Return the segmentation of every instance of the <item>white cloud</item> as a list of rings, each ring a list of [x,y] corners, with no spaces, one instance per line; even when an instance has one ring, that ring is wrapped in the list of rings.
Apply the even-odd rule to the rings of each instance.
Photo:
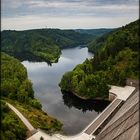
[[[5,29],[18,29],[37,28],[41,28],[46,26],[46,23],[49,27],[66,28],[77,28],[81,27],[85,28],[89,28],[96,27],[94,26],[95,24],[97,28],[101,26],[102,23],[102,27],[112,27],[127,23],[126,21],[133,21],[133,19],[138,19],[139,13],[139,8],[138,4],[137,6],[138,0],[2,0],[2,28]],[[106,21],[110,21],[111,22],[106,22]]]
[[[59,8],[61,9],[62,8],[70,10],[68,9],[75,9],[75,7],[78,12],[79,9],[86,10],[96,10],[94,9],[103,10],[138,10],[139,7],[136,5],[131,5],[121,4],[117,4],[113,5],[115,4],[101,5],[96,5],[96,3],[94,4],[95,3],[91,3],[91,4],[86,2],[85,0],[85,2],[81,1],[80,3],[78,2],[70,2],[62,1],[64,2],[60,1],[54,1],[50,2],[44,1],[30,1],[27,3],[31,6],[28,7],[33,8]]]
[[[73,29],[80,28],[100,28],[107,27],[105,28],[115,27],[119,27],[135,20],[139,18],[137,17],[128,17],[124,18],[122,17],[106,18],[94,17],[96,18],[84,17],[78,17],[80,18],[74,17],[46,17],[28,16],[24,16],[26,17],[12,18],[7,18],[2,20],[2,30],[7,29],[23,30],[26,29],[43,28],[44,28],[47,26],[49,28],[54,28],[69,29],[69,28]]]
[[[30,6],[28,7],[33,8],[37,8],[35,7],[44,8],[42,7],[51,8],[63,8],[70,7],[68,8],[73,7],[80,5],[78,3],[74,3],[62,2],[49,2],[45,1],[47,2],[43,1],[37,1],[35,2],[30,2]]]

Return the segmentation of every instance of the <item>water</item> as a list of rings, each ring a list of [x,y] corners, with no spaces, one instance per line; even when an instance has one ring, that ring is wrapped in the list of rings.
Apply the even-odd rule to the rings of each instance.
[[[60,89],[58,85],[64,73],[71,70],[78,64],[84,62],[85,59],[88,58],[92,57],[93,54],[89,53],[87,48],[75,47],[77,48],[64,49],[58,62],[59,63],[54,63],[50,66],[45,62],[35,62],[23,61],[22,63],[27,69],[29,79],[31,80],[33,84],[33,88],[35,92],[35,97],[40,101],[42,105],[42,109],[50,115],[56,118],[62,122],[63,124],[63,128],[64,134],[69,135],[73,135],[78,133],[82,131],[99,113],[107,106],[108,102],[102,101],[95,101],[91,100],[87,101],[84,101],[72,95],[64,94],[62,94]]]

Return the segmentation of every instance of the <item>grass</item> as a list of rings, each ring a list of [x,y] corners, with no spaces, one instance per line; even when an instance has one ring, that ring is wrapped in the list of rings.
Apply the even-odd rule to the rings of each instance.
[[[5,101],[10,103],[22,113],[35,128],[39,128],[46,131],[49,135],[50,134],[56,133],[61,131],[62,123],[60,122],[56,119],[52,117],[47,115],[47,113],[41,110],[37,109],[25,104],[22,104],[16,101],[11,100],[6,98],[5,100],[4,98]]]

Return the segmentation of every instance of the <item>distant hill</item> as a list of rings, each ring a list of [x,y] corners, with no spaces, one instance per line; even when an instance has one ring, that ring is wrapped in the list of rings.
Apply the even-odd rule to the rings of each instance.
[[[127,78],[138,79],[139,77],[139,20],[136,21],[131,23],[127,25],[117,29],[101,37],[90,43],[90,49],[95,52],[94,58],[93,58],[89,60],[88,59],[82,64],[77,65],[73,70],[64,74],[60,83],[61,90],[64,91],[72,93],[83,99],[96,98],[107,98],[108,96],[109,85],[121,85],[121,86],[125,85],[126,80]],[[95,51],[93,50],[96,49]]]
[[[88,50],[91,52],[96,53],[99,49],[100,51],[100,49],[109,35],[116,31],[115,28],[114,30],[110,30],[112,31],[106,33],[101,36],[99,36],[95,38],[87,44]]]
[[[113,29],[108,29],[80,30],[70,30],[50,29],[34,29],[32,30],[19,31],[11,30],[6,30],[1,32],[1,42],[2,40],[1,46],[1,50],[19,59],[21,59],[21,57],[29,59],[31,58],[35,59],[39,61],[44,60],[50,62],[57,62],[59,57],[61,53],[61,49],[73,47],[75,47],[79,45],[83,45],[87,44],[92,40],[101,35]]]
[[[61,49],[63,48],[76,47],[74,46],[85,44],[92,39],[92,35],[87,34],[83,34],[76,32],[74,30],[70,30],[50,29],[33,29],[35,30],[18,31],[10,30],[2,31],[1,36],[1,41],[2,41],[1,45],[1,49],[2,51],[14,56],[17,56],[21,54],[29,54],[33,56],[38,57],[46,61],[55,62],[57,61],[61,53]]]
[[[102,36],[104,34],[110,32],[114,30],[113,28],[100,28],[98,29],[77,29],[74,31],[81,33],[90,34],[96,37]]]

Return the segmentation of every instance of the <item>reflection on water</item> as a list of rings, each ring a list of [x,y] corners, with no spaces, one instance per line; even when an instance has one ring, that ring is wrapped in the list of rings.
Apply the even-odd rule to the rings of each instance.
[[[78,64],[83,62],[87,58],[93,57],[92,56],[92,54],[88,52],[87,48],[76,47],[76,48],[67,49],[63,50],[59,60],[58,63],[54,63],[50,66],[45,62],[36,62],[24,61],[22,62],[23,64],[27,69],[29,79],[31,80],[33,84],[33,88],[35,92],[35,97],[40,101],[42,105],[42,109],[50,115],[53,116],[58,119],[63,123],[63,128],[62,128],[65,134],[72,135],[76,134],[83,130],[98,114],[107,104],[108,103],[103,102],[87,101],[89,102],[82,101],[72,96],[67,95],[67,94],[63,95],[58,85],[64,73],[71,70]]]
[[[27,61],[25,60],[32,62],[44,62],[44,60],[37,56],[36,56],[31,53],[27,52],[12,52],[14,53],[9,53],[9,55],[13,56],[22,62],[23,61]],[[47,64],[51,66],[52,65],[51,62],[47,61],[46,62]]]
[[[97,112],[98,113],[102,112],[106,106],[110,103],[109,101],[101,100],[83,100],[77,97],[71,93],[65,93],[67,92],[63,93],[63,98],[65,106],[66,105],[70,108],[74,107],[80,110],[82,110],[83,113],[87,111],[93,111],[93,110]]]

